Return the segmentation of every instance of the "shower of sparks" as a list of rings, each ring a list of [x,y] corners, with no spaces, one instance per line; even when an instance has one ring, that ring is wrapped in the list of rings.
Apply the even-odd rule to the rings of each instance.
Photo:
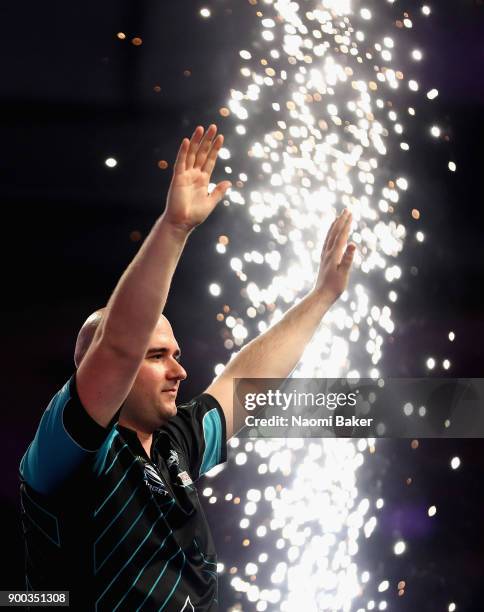
[[[402,100],[429,101],[439,94],[435,88],[422,95],[418,82],[395,64],[399,55],[408,54],[392,35],[392,28],[412,28],[412,20],[397,7],[395,23],[383,22],[377,4],[345,0],[265,0],[255,4],[261,28],[252,43],[240,51],[240,77],[220,115],[225,118],[226,145],[219,154],[234,184],[225,204],[243,207],[261,249],[236,251],[237,235],[219,237],[216,248],[240,283],[240,293],[245,304],[236,311],[227,305],[216,317],[222,323],[225,349],[237,351],[245,342],[279,320],[286,309],[312,288],[318,269],[322,242],[335,216],[346,206],[353,214],[352,240],[357,246],[350,286],[326,316],[293,375],[299,377],[350,378],[379,378],[385,337],[393,333],[392,304],[398,300],[398,281],[405,272],[400,261],[410,223],[418,244],[424,241],[424,233],[414,231],[421,212],[414,209],[409,220],[400,211],[400,202],[412,188],[411,178],[390,172],[388,160],[395,152],[409,151],[405,122],[416,115],[415,107],[406,108]],[[377,524],[376,511],[384,505],[362,498],[355,481],[366,452],[375,453],[375,440],[260,440],[243,443],[232,439],[236,467],[253,457],[260,477],[268,473],[285,477],[285,486],[249,489],[244,500],[229,493],[224,499],[243,508],[241,545],[251,547],[255,541],[253,561],[230,570],[232,587],[254,603],[255,610],[350,610],[371,579],[368,571],[361,572],[354,561],[360,537],[370,537]],[[208,287],[211,296],[223,296],[223,282],[219,278]],[[396,556],[405,553],[405,541],[392,542]],[[386,600],[370,601],[367,608],[386,609]],[[269,578],[260,578],[259,569],[270,565]],[[440,137],[440,127],[427,126],[431,136]],[[421,61],[423,52],[414,49],[411,59]],[[438,365],[430,356],[425,363],[429,370]],[[377,591],[385,591],[389,582],[383,581]],[[214,373],[221,374],[224,366],[218,363]],[[422,15],[429,15],[429,7],[422,7]],[[241,151],[247,153],[241,167]],[[451,367],[447,359],[442,368]]]
[[[247,490],[243,508],[245,516],[239,523],[244,534],[252,529],[259,555],[230,580],[234,590],[245,593],[249,602],[258,602],[255,610],[265,610],[267,605],[276,604],[277,610],[290,611],[303,604],[308,610],[347,609],[347,602],[358,594],[358,568],[352,559],[358,550],[357,538],[362,530],[368,538],[376,525],[376,518],[370,515],[371,505],[368,499],[357,499],[356,470],[363,462],[363,452],[367,446],[367,440],[360,440],[357,446],[350,440],[318,440],[307,444],[302,440],[260,440],[246,443],[240,452],[241,440],[233,439],[230,444],[238,450],[235,457],[236,466],[245,464],[248,451],[256,453],[261,461],[258,468],[259,474],[271,473],[274,480],[281,475],[294,480],[292,486],[283,488],[271,486]],[[270,583],[263,588],[254,582],[259,570],[263,570],[271,563]],[[270,521],[264,520],[263,516],[271,516]]]

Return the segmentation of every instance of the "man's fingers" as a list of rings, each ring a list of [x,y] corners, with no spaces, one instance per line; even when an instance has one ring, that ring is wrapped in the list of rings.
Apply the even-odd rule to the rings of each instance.
[[[186,163],[187,153],[189,148],[190,142],[188,138],[184,138],[181,144],[175,161],[174,168],[174,172],[177,173],[183,172],[186,168]]]
[[[190,169],[193,168],[195,162],[196,156],[204,131],[203,127],[197,126],[191,138],[186,160],[186,169]]]
[[[337,217],[332,223],[326,235],[325,241],[322,250],[322,252],[323,254],[328,246],[330,237],[331,236],[335,225],[338,219]]]
[[[224,139],[223,135],[218,135],[213,142],[208,154],[205,162],[201,170],[207,173],[210,177],[215,166],[219,150],[222,146]]]
[[[338,229],[338,233],[331,248],[332,253],[336,261],[336,264],[339,265],[341,261],[345,248],[348,238],[351,227],[352,216],[349,210],[343,217]]]
[[[343,226],[345,221],[348,214],[348,210],[344,209],[340,215],[336,218],[328,234],[327,239],[327,250],[329,251],[333,248],[340,231]]]
[[[210,199],[213,206],[215,206],[224,196],[226,192],[231,186],[231,181],[221,181],[214,189],[210,195]]]
[[[201,169],[204,165],[207,158],[207,155],[212,145],[212,141],[215,136],[217,131],[217,127],[215,124],[211,124],[207,130],[198,148],[196,155],[194,166]]]
[[[341,262],[338,267],[340,269],[343,271],[348,271],[351,267],[356,249],[356,245],[353,243],[347,244],[347,246],[342,258]]]

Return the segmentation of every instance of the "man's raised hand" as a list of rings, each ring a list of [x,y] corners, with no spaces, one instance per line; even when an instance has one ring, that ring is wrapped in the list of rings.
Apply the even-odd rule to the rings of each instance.
[[[321,294],[324,299],[332,304],[343,292],[347,286],[351,267],[356,246],[352,243],[347,244],[352,218],[351,212],[346,209],[335,220],[329,230],[322,250],[320,266],[314,290]]]
[[[198,126],[195,130],[190,140],[183,139],[176,159],[172,181],[169,189],[164,217],[174,227],[188,231],[200,224],[206,219],[231,185],[230,181],[221,181],[209,195],[208,188],[212,172],[215,165],[218,153],[223,143],[223,135],[216,136],[217,128],[213,123],[204,134],[204,127]]]

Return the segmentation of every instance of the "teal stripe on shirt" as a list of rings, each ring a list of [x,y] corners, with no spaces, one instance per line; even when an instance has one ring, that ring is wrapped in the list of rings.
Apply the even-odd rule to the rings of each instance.
[[[201,476],[207,472],[220,462],[221,456],[222,426],[219,413],[217,408],[213,408],[204,415],[202,423],[205,443],[205,447],[202,462],[200,469],[199,476]]]

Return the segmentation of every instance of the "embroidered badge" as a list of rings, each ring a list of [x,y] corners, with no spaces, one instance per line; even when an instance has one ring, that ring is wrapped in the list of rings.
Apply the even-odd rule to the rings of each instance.
[[[178,477],[181,481],[184,486],[187,486],[193,484],[193,482],[190,477],[188,473],[189,472],[184,471],[177,474]]]
[[[178,466],[179,464],[179,458],[177,452],[171,448],[169,456],[167,460],[167,466],[170,467],[174,464]]]

